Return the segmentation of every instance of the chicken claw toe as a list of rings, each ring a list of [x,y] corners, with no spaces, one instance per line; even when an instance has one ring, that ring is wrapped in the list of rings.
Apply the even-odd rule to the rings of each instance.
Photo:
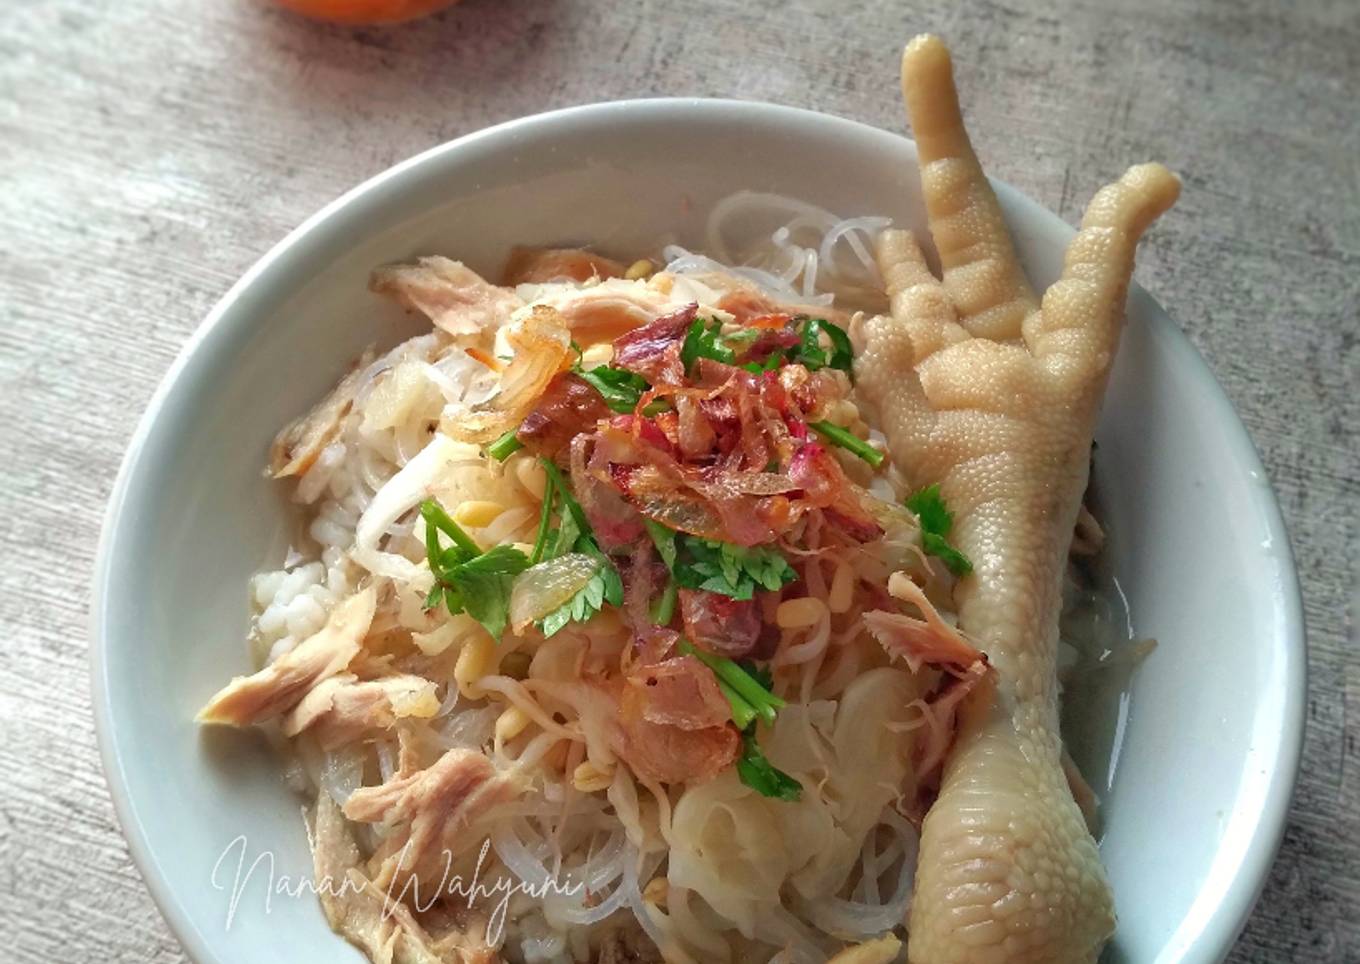
[[[907,44],[902,60],[902,88],[919,155],[922,186],[932,235],[941,259],[943,282],[959,312],[961,325],[974,335],[999,340],[1019,338],[1023,319],[1037,307],[1036,299],[1020,267],[1001,209],[969,141],[959,106],[948,49],[936,36],[920,35]]]

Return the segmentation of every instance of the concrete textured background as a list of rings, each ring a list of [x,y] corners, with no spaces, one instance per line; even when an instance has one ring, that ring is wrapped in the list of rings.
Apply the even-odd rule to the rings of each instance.
[[[1264,0],[956,4],[726,0],[609,3],[580,0],[472,0],[434,19],[398,29],[347,29],[311,23],[245,0],[13,0],[0,23],[0,533],[0,958],[179,962],[184,959],[129,862],[97,760],[89,706],[86,605],[98,520],[126,442],[160,375],[215,299],[271,244],[334,195],[410,154],[487,124],[550,108],[627,96],[685,94],[765,99],[835,113],[896,130],[902,121],[892,78],[897,48],[910,33],[934,29],[954,46],[968,118],[987,168],[1073,220],[1094,189],[1133,160],[1161,158],[1185,177],[1184,199],[1144,246],[1138,274],[1207,357],[1260,447],[1290,528],[1303,583],[1310,638],[1311,689],[1304,766],[1281,856],[1232,961],[1360,961],[1360,775],[1356,752],[1360,682],[1356,635],[1360,393],[1360,5],[1351,0],[1281,3]]]

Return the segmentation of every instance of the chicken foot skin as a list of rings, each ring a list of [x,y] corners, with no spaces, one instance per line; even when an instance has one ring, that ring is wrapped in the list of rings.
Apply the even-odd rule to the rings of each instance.
[[[1061,278],[1038,300],[1024,277],[996,201],[963,129],[947,48],[934,36],[914,38],[903,55],[903,91],[917,141],[929,224],[941,260],[942,280],[936,279],[910,232],[885,231],[877,253],[891,306],[889,315],[870,320],[856,370],[860,394],[878,412],[892,455],[913,485],[938,484],[956,519],[951,538],[975,566],[956,588],[960,628],[990,657],[997,685],[980,688],[965,706],[937,800],[925,818],[909,931],[909,960],[915,964],[1058,964],[1093,961],[1114,928],[1113,898],[1096,847],[1064,776],[1058,724],[1057,637],[1065,560],[1086,483],[1094,423],[1116,347],[1137,239],[1178,197],[1178,179],[1158,164],[1138,165],[1095,196],[1067,253]]]

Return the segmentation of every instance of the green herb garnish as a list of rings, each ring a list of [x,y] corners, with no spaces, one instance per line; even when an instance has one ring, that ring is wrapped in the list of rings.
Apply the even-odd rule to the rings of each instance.
[[[775,592],[798,577],[783,554],[772,548],[763,546],[744,547],[682,534],[678,539],[685,550],[684,557],[678,560],[672,570],[679,584],[688,588],[705,590],[743,601],[752,599],[757,588]]]
[[[732,719],[738,730],[743,731],[752,725],[756,717],[756,712],[754,708],[726,683],[719,679],[718,684],[720,691],[728,701],[731,708]]]
[[[678,550],[677,545],[678,532],[650,519],[644,518],[644,525],[667,568],[673,570],[676,563]]]
[[[576,524],[578,531],[583,533],[591,531],[583,509],[578,501],[572,495],[567,484],[558,467],[552,460],[545,457],[540,457],[540,462],[549,481],[553,485],[561,500],[561,510],[563,517],[570,516]]]
[[[670,624],[674,616],[678,594],[678,585],[673,577],[669,577],[661,595],[652,606],[650,614],[653,625],[666,626]]]
[[[588,582],[560,607],[544,616],[540,622],[540,628],[546,638],[553,635],[570,622],[586,622],[598,612],[606,602],[617,606],[622,604],[623,592],[621,580],[616,569],[604,554],[595,550],[600,566]]]
[[[628,370],[607,365],[602,365],[588,370],[580,368],[575,369],[577,375],[593,387],[602,397],[609,408],[618,413],[632,413],[643,394],[650,389],[649,383],[641,376]]]
[[[735,351],[725,343],[721,333],[721,323],[715,320],[709,321],[696,317],[688,330],[681,349],[681,360],[686,372],[690,371],[699,358],[706,358],[726,364],[734,364],[736,356]]]
[[[753,327],[740,327],[733,331],[719,334],[719,337],[724,347],[737,351],[745,351],[761,337],[761,330]]]
[[[539,625],[545,637],[550,637],[568,623],[587,621],[607,603],[619,607],[623,602],[623,586],[619,572],[607,555],[601,550],[580,504],[573,496],[559,469],[550,459],[540,458],[548,480],[544,495],[545,507],[540,518],[539,535],[534,548],[535,555],[555,558],[572,551],[594,557],[600,565],[590,581],[559,607],[543,617]],[[548,529],[551,505],[555,501],[560,501],[559,526],[555,536],[550,536]],[[552,548],[546,547],[551,537]]]
[[[733,719],[744,730],[743,717],[749,723],[750,719],[758,717],[769,725],[773,725],[777,710],[786,706],[785,701],[772,693],[769,688],[735,661],[699,649],[687,640],[681,640],[676,649],[683,655],[693,655],[713,671],[732,707]]]
[[[737,665],[762,687],[767,690],[773,691],[773,675],[768,666],[762,667],[749,659],[737,661]]]
[[[651,618],[654,625],[663,626],[667,625],[672,621],[678,594],[678,583],[673,572],[678,554],[677,540],[679,533],[645,517],[643,522],[665,566],[671,573],[661,596],[654,603],[651,610]]]
[[[776,370],[787,360],[784,351],[779,348],[770,353],[764,362],[748,362],[738,366],[749,372],[757,374]]]
[[[556,490],[556,475],[547,475],[535,541],[529,558],[531,564],[535,565],[542,561],[546,550],[550,530],[552,510],[555,502]]]
[[[510,593],[514,577],[531,564],[522,551],[509,546],[497,546],[484,552],[436,501],[426,499],[421,506],[421,514],[426,524],[427,558],[436,583],[425,600],[426,609],[432,609],[443,603],[451,614],[466,612],[480,622],[497,642],[504,632],[508,619]],[[450,538],[452,545],[443,548],[439,539],[440,531]]]
[[[786,702],[771,692],[772,679],[768,671],[700,650],[687,640],[682,639],[677,647],[679,653],[696,657],[713,671],[721,691],[729,703],[733,722],[742,734],[743,751],[736,764],[740,781],[765,796],[790,801],[798,801],[802,788],[799,781],[771,765],[756,742],[756,720],[773,726],[777,710],[785,706]]]
[[[644,523],[660,556],[679,586],[710,591],[743,601],[752,599],[757,588],[776,591],[797,578],[796,573],[778,550],[766,546],[744,547],[678,532],[652,520],[645,518]]]
[[[809,319],[804,325],[800,343],[793,361],[800,363],[812,371],[825,367],[835,368],[848,372],[852,371],[853,357],[849,335],[840,327],[823,319]],[[820,335],[826,335],[831,347],[829,352],[822,344]]]
[[[579,361],[573,366],[572,371],[593,387],[600,395],[611,410],[623,414],[632,414],[643,394],[650,390],[651,385],[645,378],[631,371],[608,365],[602,365],[586,370]],[[657,399],[642,408],[642,415],[652,416],[671,408],[670,403],[664,399]]]
[[[962,576],[972,572],[973,566],[967,557],[948,543],[947,538],[952,528],[953,516],[944,504],[938,484],[933,484],[911,495],[905,502],[906,507],[919,517],[922,533],[922,547],[926,553],[940,558],[955,576]]]
[[[810,371],[830,367],[852,373],[853,359],[852,348],[848,334],[840,327],[823,319],[814,318],[802,321],[799,344],[789,349],[776,349],[762,362],[747,362],[739,366],[748,371],[757,374],[774,370],[786,363],[801,364]],[[723,338],[723,345],[734,345],[734,337],[730,335]],[[744,342],[749,345],[756,338],[750,338]],[[758,336],[755,329],[747,329]],[[828,344],[822,344],[824,335]]]
[[[845,449],[858,457],[876,469],[880,467],[885,458],[884,454],[846,429],[826,421],[809,422],[809,426],[830,443]]]
[[[511,429],[490,444],[486,449],[486,454],[490,457],[502,462],[506,460],[510,455],[524,447],[523,443],[517,438],[516,429]]]
[[[743,751],[736,764],[740,781],[764,796],[792,802],[800,799],[802,786],[800,782],[788,774],[774,767],[765,756],[756,739],[755,728],[751,727],[742,733]]]

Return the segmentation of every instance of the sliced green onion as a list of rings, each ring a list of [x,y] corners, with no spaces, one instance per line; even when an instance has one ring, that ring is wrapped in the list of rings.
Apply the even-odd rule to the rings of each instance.
[[[809,422],[810,427],[829,442],[847,450],[875,468],[880,467],[885,458],[884,454],[873,447],[844,428],[825,421]]]
[[[534,545],[530,555],[530,564],[535,565],[542,561],[548,538],[551,522],[551,514],[556,492],[556,480],[551,476],[547,476],[540,515]]]
[[[559,468],[552,460],[545,457],[540,457],[540,461],[549,479],[555,484],[556,490],[560,493],[564,509],[570,512],[579,529],[583,533],[592,533],[592,529],[579,502],[572,496]]]
[[[658,626],[668,626],[673,619],[678,595],[678,588],[674,577],[669,577],[662,594],[653,606],[651,614],[652,622]]]
[[[524,447],[523,443],[517,438],[516,430],[512,429],[505,433],[487,447],[486,454],[490,457],[502,462],[506,460],[510,455]]]
[[[756,716],[756,709],[726,683],[719,678],[718,685],[721,691],[730,704],[733,722],[739,730],[745,730],[754,720]]]
[[[713,671],[721,683],[725,683],[739,696],[751,705],[756,714],[769,725],[774,725],[776,710],[785,706],[785,701],[770,692],[732,660],[697,649],[688,640],[682,640],[678,648],[681,653],[695,656]]]
[[[428,526],[433,526],[450,537],[456,546],[464,552],[473,556],[480,555],[482,551],[475,541],[460,527],[436,501],[428,499],[421,504],[421,514]],[[427,539],[427,553],[431,550]],[[431,562],[435,561],[432,555]],[[437,538],[433,541],[437,544]]]
[[[803,340],[804,350],[816,355],[821,365],[851,372],[853,361],[852,346],[848,335],[841,327],[823,319],[813,318],[806,323]],[[829,356],[821,349],[819,336],[825,333],[833,348]]]

